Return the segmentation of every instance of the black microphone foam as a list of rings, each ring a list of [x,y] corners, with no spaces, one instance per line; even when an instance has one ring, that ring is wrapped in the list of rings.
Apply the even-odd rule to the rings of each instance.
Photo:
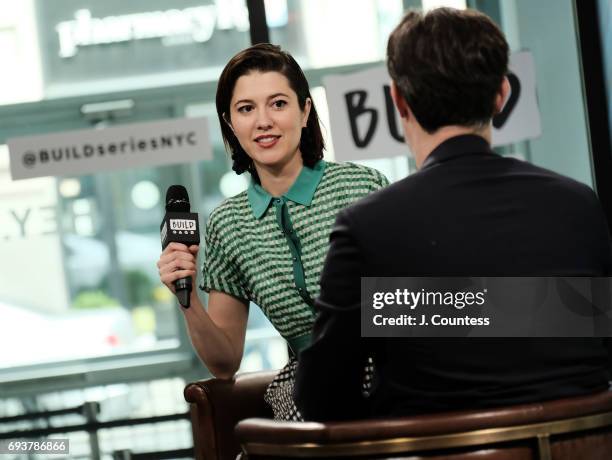
[[[182,185],[173,185],[168,188],[166,195],[166,213],[160,227],[162,249],[165,249],[168,244],[172,242],[178,242],[189,246],[194,245],[199,245],[200,241],[198,218],[197,213],[191,213],[189,198],[187,191]],[[186,278],[178,279],[174,283],[176,295],[181,305],[187,309],[190,305],[190,296],[192,289],[192,281],[190,276]]]
[[[166,195],[166,212],[190,212],[190,207],[189,197],[185,187],[181,185],[171,185],[168,189]]]

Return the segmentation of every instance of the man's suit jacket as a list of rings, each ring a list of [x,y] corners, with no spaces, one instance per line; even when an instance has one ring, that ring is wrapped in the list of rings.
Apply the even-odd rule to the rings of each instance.
[[[608,355],[605,339],[591,338],[530,339],[520,338],[413,338],[360,338],[360,277],[429,276],[601,276],[610,274],[612,253],[606,221],[593,190],[582,184],[526,162],[495,155],[482,137],[468,135],[451,138],[436,148],[416,173],[356,203],[338,214],[321,280],[321,291],[315,306],[318,312],[312,345],[300,354],[295,393],[297,404],[306,419],[334,420],[383,415],[402,415],[459,409],[508,405],[589,393],[608,388]],[[362,396],[363,364],[366,356],[373,355],[378,373],[373,393],[367,400]]]

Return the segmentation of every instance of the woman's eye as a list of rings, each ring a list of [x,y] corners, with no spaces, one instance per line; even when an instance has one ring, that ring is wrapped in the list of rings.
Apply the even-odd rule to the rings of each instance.
[[[277,100],[273,102],[273,106],[276,108],[283,108],[288,103],[284,100]]]
[[[247,113],[251,111],[252,110],[252,106],[250,105],[245,105],[240,107],[236,110],[240,113]]]

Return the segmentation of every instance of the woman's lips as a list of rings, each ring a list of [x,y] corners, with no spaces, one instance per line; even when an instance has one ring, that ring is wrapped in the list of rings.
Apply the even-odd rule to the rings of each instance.
[[[281,136],[263,136],[256,138],[255,142],[261,147],[264,148],[270,148],[274,146],[278,141],[280,137]]]

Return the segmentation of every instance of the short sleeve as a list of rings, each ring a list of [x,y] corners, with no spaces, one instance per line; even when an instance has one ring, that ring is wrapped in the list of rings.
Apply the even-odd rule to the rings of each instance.
[[[234,262],[226,253],[222,238],[218,231],[217,219],[217,215],[214,211],[206,225],[205,246],[204,260],[202,266],[202,276],[199,288],[209,293],[212,290],[222,292],[233,296],[241,300],[248,301],[249,297],[245,288],[243,279],[240,271]],[[223,227],[230,233],[233,229],[233,225]]]

